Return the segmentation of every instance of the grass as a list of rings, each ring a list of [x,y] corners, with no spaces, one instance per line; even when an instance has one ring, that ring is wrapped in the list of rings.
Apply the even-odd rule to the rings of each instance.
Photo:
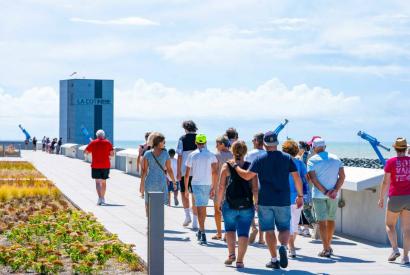
[[[44,178],[44,175],[43,175],[37,170],[35,168],[32,164],[28,162],[10,161],[3,161],[1,162],[0,163],[0,179],[20,179],[24,178],[28,179],[35,178],[33,179],[40,178]]]

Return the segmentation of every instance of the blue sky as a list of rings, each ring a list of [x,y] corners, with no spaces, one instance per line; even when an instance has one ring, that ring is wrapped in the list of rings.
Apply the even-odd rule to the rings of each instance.
[[[22,137],[16,124],[22,123],[34,135],[58,135],[58,80],[67,78],[75,70],[79,77],[111,79],[115,80],[115,133],[119,139],[140,139],[146,130],[160,130],[171,139],[177,139],[181,132],[180,120],[192,118],[197,121],[201,131],[211,136],[220,135],[229,125],[238,128],[241,137],[249,139],[254,132],[269,130],[285,117],[292,120],[286,130],[289,136],[302,140],[317,134],[334,141],[357,140],[355,133],[362,128],[388,142],[398,136],[409,136],[410,98],[410,1],[404,1],[194,1],[177,0],[123,1],[104,0],[64,1],[40,0],[12,1],[0,0],[0,107],[0,139],[16,139]]]

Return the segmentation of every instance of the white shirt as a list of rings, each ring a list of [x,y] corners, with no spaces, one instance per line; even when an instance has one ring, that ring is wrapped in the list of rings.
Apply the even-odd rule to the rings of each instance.
[[[172,170],[174,174],[174,177],[176,177],[177,169],[177,159],[175,158],[170,158],[171,166]],[[172,181],[172,180],[169,175],[167,172],[167,174],[168,180],[171,181]]]
[[[212,164],[217,163],[218,161],[215,155],[205,148],[201,149],[197,149],[190,154],[188,156],[186,163],[187,167],[191,168],[190,175],[192,178],[192,185],[212,185]]]
[[[251,163],[259,156],[263,154],[266,151],[262,149],[254,149],[250,151],[245,157],[245,161],[247,161]]]

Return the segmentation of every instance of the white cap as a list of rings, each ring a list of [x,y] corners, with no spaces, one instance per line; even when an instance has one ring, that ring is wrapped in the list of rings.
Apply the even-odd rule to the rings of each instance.
[[[321,147],[325,147],[326,145],[325,140],[321,138],[318,138],[314,139],[314,140],[312,144],[313,148]]]

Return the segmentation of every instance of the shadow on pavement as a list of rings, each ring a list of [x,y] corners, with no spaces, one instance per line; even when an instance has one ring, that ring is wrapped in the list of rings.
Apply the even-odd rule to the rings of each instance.
[[[186,234],[186,232],[178,231],[174,230],[170,230],[166,229],[164,231],[165,234]]]
[[[357,243],[351,242],[341,241],[333,240],[332,243],[332,245],[340,245],[353,246],[357,246]],[[322,241],[320,240],[313,240],[311,241],[310,242],[310,243],[317,244],[322,244]]]
[[[183,238],[179,237],[164,237],[164,240],[167,241],[178,241],[185,242],[189,242],[192,240],[188,237]]]
[[[240,273],[251,274],[283,274],[302,275],[314,275],[318,273],[312,273],[307,271],[299,270],[283,270],[281,269],[277,270],[269,269],[264,269],[248,268],[247,267],[240,269],[236,269],[236,271]],[[327,274],[323,273],[321,274],[325,275]],[[232,268],[236,268],[234,267],[229,267]]]
[[[114,204],[106,203],[100,206],[107,207],[122,207],[126,205],[118,204]]]
[[[374,263],[375,261],[364,260],[362,259],[349,257],[336,255],[332,256],[332,258],[327,258],[313,257],[302,255],[298,255],[294,260],[302,262],[320,263],[323,264],[332,264],[337,262],[350,263]]]

